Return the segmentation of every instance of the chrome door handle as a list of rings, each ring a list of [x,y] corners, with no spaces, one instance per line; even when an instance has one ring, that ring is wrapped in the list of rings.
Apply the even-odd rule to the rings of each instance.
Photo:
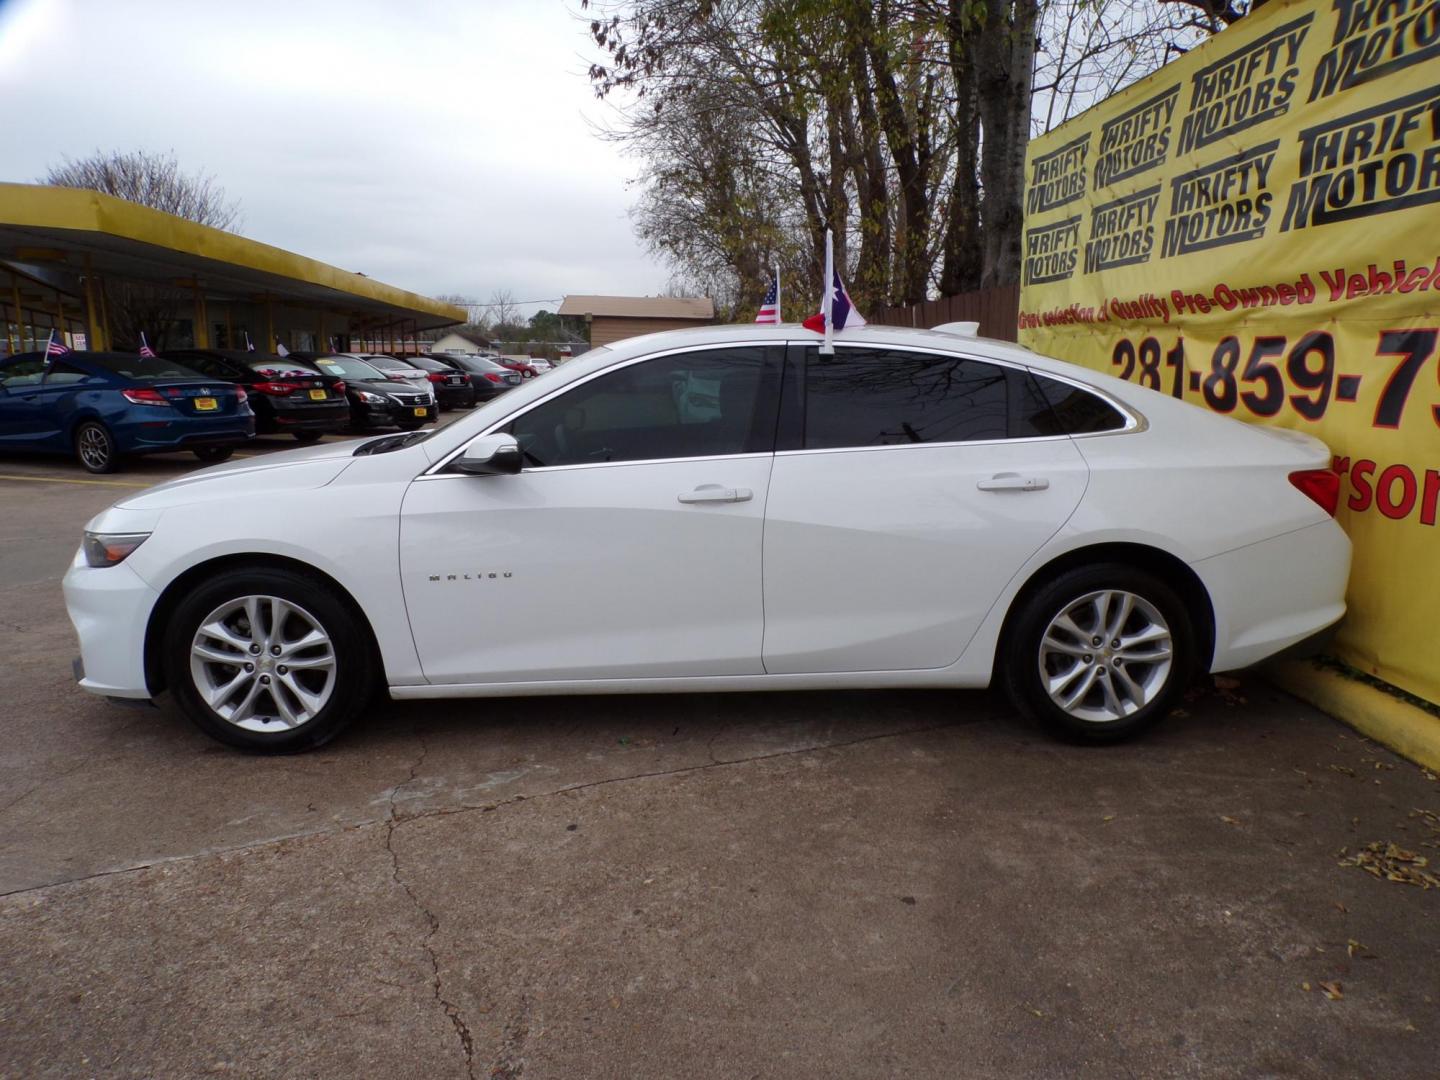
[[[707,503],[730,503],[747,501],[753,498],[753,491],[746,488],[729,488],[716,484],[707,484],[699,486],[690,492],[683,492],[677,495],[678,501],[684,504]]]
[[[1024,476],[1014,473],[1000,473],[989,479],[978,481],[977,488],[982,491],[992,492],[999,491],[1036,491],[1048,489],[1049,481],[1045,477]]]

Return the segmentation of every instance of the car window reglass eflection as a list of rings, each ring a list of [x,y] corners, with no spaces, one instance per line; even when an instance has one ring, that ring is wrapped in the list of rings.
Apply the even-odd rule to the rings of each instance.
[[[44,385],[48,386],[63,385],[74,385],[97,377],[61,360],[53,362],[44,377]]]
[[[1122,429],[1127,425],[1126,416],[1097,395],[1071,385],[1036,374],[1035,378],[1048,400],[1060,426],[1064,433],[1073,435],[1098,433]]]
[[[350,358],[329,357],[316,360],[317,366],[324,372],[331,375],[340,375],[348,379],[363,381],[389,381],[388,376],[383,372],[364,362]]]
[[[769,451],[773,446],[776,388],[781,352],[778,347],[738,347],[662,357],[637,363],[597,377],[526,412],[507,426],[533,466],[550,466],[726,455]]]
[[[88,353],[85,358],[87,363],[109,373],[141,381],[157,381],[169,379],[201,379],[205,377],[200,372],[163,357],[146,357],[135,354],[118,354]]]
[[[805,449],[819,449],[1002,439],[1007,437],[1008,381],[1003,367],[967,358],[886,349],[840,347],[832,358],[807,349],[805,388]]]
[[[43,357],[35,357],[16,361],[0,366],[0,384],[11,389],[26,386],[39,385],[44,375],[45,362]]]

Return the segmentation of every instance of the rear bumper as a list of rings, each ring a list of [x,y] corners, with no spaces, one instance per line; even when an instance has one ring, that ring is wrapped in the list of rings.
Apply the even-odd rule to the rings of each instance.
[[[269,416],[262,416],[257,419],[257,430],[263,433],[305,431],[315,431],[330,432],[342,430],[350,421],[350,406],[344,402],[321,406],[310,406],[294,409],[275,409]]]
[[[476,399],[476,391],[474,387],[469,385],[461,386],[442,386],[437,385],[436,389],[439,405],[443,407],[459,407],[468,406],[474,403]]]
[[[161,452],[207,445],[239,444],[253,438],[255,431],[254,415],[232,416],[134,421],[115,426],[114,431],[118,452],[133,454],[138,453]]]
[[[159,595],[126,564],[98,569],[87,565],[82,553],[78,552],[63,580],[63,590],[68,614],[78,636],[81,654],[73,666],[80,687],[101,696],[131,699],[150,699],[144,671],[144,645],[149,615]]]
[[[1211,598],[1215,619],[1215,646],[1211,671],[1223,671],[1248,666],[1288,649],[1305,645],[1308,640],[1333,628],[1344,615],[1351,556],[1351,542],[1336,522],[1327,521],[1192,564]]]

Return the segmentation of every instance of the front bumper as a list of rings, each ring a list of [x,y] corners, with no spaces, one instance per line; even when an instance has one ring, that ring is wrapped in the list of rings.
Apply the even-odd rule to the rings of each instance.
[[[363,402],[352,406],[351,415],[352,423],[361,427],[393,427],[403,424],[433,422],[438,416],[438,406],[434,404],[423,406],[402,405],[393,403],[375,404]],[[423,417],[415,411],[423,407]]]
[[[96,568],[87,565],[82,552],[78,551],[62,582],[67,611],[79,639],[81,654],[74,667],[80,687],[102,696],[144,700],[151,697],[145,678],[144,646],[149,616],[160,595],[125,563],[110,567]]]

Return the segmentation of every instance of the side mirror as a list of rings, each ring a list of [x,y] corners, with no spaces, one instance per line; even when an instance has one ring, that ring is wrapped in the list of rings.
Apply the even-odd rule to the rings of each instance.
[[[523,454],[515,437],[507,434],[493,434],[474,440],[450,466],[456,471],[473,475],[490,475],[517,474],[522,470]]]

